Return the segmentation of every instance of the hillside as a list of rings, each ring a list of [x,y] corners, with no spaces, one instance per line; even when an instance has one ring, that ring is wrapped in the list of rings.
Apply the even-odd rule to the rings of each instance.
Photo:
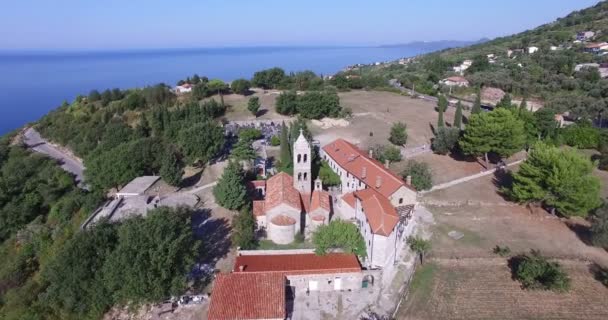
[[[608,41],[608,2],[602,2],[593,7],[574,12],[565,17],[531,30],[517,34],[466,47],[445,50],[421,56],[406,62],[402,61],[378,66],[368,66],[357,70],[347,71],[368,75],[380,76],[386,79],[398,79],[406,87],[415,87],[418,92],[435,95],[442,91],[448,93],[450,88],[438,86],[440,80],[451,76],[462,75],[470,82],[469,88],[460,88],[452,91],[454,96],[472,100],[478,88],[494,87],[512,95],[515,100],[533,100],[558,112],[570,111],[573,117],[595,119],[605,112],[606,106],[605,100],[608,96],[608,80],[603,78],[593,70],[584,68],[579,72],[575,71],[577,65],[585,63],[606,63],[608,59],[603,50],[597,53],[590,53],[586,47],[596,43]],[[577,32],[593,31],[596,35],[581,41],[577,41]],[[469,59],[470,67],[462,72],[456,68],[463,65]]]

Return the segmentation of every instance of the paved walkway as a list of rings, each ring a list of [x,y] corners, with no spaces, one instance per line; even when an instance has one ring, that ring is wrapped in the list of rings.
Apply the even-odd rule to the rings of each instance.
[[[482,177],[489,175],[494,174],[497,169],[496,168],[488,170],[473,175],[461,178],[448,182],[434,186],[430,190],[418,192],[421,194],[423,194],[452,187],[453,186],[466,182]],[[517,165],[524,161],[526,159],[521,159],[523,160],[518,160],[506,165],[506,167]]]
[[[23,141],[29,148],[35,151],[46,155],[61,162],[61,167],[66,171],[74,174],[78,183],[81,188],[87,188],[82,183],[84,179],[83,173],[85,168],[81,160],[63,151],[40,136],[40,135],[34,128],[28,128],[23,135]]]
[[[189,190],[183,192],[185,193],[192,194],[197,193],[201,191],[215,186],[219,182],[215,181],[196,188]]]

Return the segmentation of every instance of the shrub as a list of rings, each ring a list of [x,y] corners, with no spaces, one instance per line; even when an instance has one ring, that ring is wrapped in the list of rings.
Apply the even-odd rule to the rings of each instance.
[[[591,226],[590,230],[591,234],[591,240],[594,245],[599,247],[608,248],[608,206],[605,202],[602,207],[598,208],[593,214],[591,218]]]
[[[457,128],[450,128],[442,127],[437,130],[435,137],[432,142],[432,147],[433,151],[437,154],[445,155],[453,151],[457,144],[460,136],[460,130]]]
[[[398,146],[402,146],[406,144],[408,135],[407,134],[406,127],[407,129],[406,124],[401,122],[397,122],[391,127],[389,141],[393,144]]]
[[[494,247],[493,252],[493,253],[503,257],[509,256],[511,253],[511,249],[507,246],[502,247],[498,245]]]
[[[418,162],[411,159],[402,173],[403,177],[411,176],[412,185],[418,190],[429,190],[432,186],[432,175],[429,167],[427,163],[422,162]]]
[[[271,145],[274,146],[279,146],[280,144],[280,138],[277,136],[272,136],[270,140]]]
[[[562,141],[566,144],[570,146],[579,148],[584,149],[594,149],[598,147],[600,140],[600,132],[597,128],[592,127],[590,123],[582,122],[584,123],[579,123],[567,127],[562,130],[561,135]]]
[[[356,225],[349,222],[335,220],[326,225],[320,226],[313,234],[313,242],[315,246],[315,253],[319,255],[323,255],[329,252],[333,249],[341,249],[348,253],[353,253],[361,257],[366,256],[366,246],[365,241],[361,235]]]
[[[531,289],[535,290],[539,289],[546,290],[550,290],[558,292],[565,292],[569,290],[570,286],[570,279],[567,274],[557,262],[550,262],[547,258],[542,256],[539,251],[532,250],[530,254],[525,254],[515,258],[517,261],[516,265],[515,278],[522,283],[522,286],[527,289]]]

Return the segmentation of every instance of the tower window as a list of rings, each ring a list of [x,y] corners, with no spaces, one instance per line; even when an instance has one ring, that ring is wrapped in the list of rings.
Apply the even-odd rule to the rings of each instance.
[[[301,161],[301,156],[299,153],[297,156],[297,163],[300,163]]]
[[[302,179],[302,173],[298,173],[298,181],[301,181]]]
[[[403,198],[399,198],[399,204],[403,204]]]
[[[307,161],[307,154],[304,154],[303,161],[305,164]]]
[[[307,174],[305,171],[304,176],[304,181],[307,181]]]

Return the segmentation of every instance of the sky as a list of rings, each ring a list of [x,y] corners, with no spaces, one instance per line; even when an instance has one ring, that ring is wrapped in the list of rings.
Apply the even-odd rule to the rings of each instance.
[[[43,50],[177,48],[260,46],[367,45],[405,43],[413,41],[461,40],[475,40],[507,35],[530,29],[577,10],[594,5],[599,0],[507,0],[499,1],[477,0],[223,0],[52,0],[3,1],[0,12],[0,50],[39,49]]]

